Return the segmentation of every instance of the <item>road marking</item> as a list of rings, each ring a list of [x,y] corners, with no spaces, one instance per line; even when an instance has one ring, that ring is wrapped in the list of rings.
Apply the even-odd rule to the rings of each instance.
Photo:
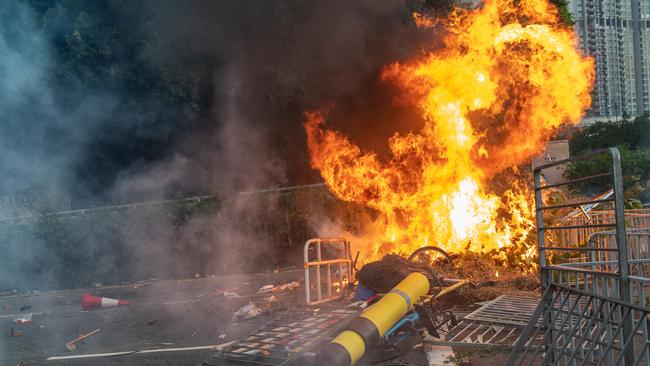
[[[185,351],[198,350],[209,349],[213,349],[217,346],[215,345],[211,345],[213,346],[203,346],[189,347],[173,348],[169,348],[155,349],[145,350],[137,352],[142,354],[149,353],[170,352]]]
[[[176,301],[164,302],[163,305],[176,304],[188,303],[195,302],[203,301],[200,299],[195,299],[193,300],[184,300]]]
[[[27,313],[22,313],[18,314],[14,314],[4,315],[0,315],[0,318],[6,318],[13,317],[15,318],[27,315]],[[30,314],[34,315],[41,315],[46,314],[43,312],[37,312],[33,313]]]
[[[74,359],[92,358],[109,357],[136,354],[161,353],[166,352],[177,352],[199,350],[210,350],[208,349],[216,350],[224,347],[233,343],[234,342],[229,342],[217,345],[199,346],[189,347],[169,348],[153,349],[137,351],[130,351],[106,353],[89,354],[81,355],[55,356],[50,357],[45,360],[47,361],[65,360]]]
[[[63,360],[72,359],[90,358],[109,357],[113,356],[126,355],[135,353],[135,351],[127,351],[123,352],[104,353],[92,354],[81,355],[59,356],[55,356],[47,358],[47,361]]]

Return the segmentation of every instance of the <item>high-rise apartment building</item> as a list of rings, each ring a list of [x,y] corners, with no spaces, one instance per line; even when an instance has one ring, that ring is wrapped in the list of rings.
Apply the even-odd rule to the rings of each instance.
[[[638,116],[650,111],[650,0],[572,0],[569,5],[576,22],[576,30],[579,36],[581,49],[596,60],[596,81],[594,86],[592,106],[587,116],[602,117]]]

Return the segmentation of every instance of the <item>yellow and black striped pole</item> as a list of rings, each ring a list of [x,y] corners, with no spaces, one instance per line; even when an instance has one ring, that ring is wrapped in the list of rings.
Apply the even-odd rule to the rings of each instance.
[[[413,303],[429,292],[429,281],[422,273],[412,273],[403,280],[379,301],[366,309],[359,317],[355,319],[333,340],[322,348],[318,354],[318,365],[339,366],[350,366],[355,364],[363,355],[367,349],[377,344],[381,337],[409,311],[413,308]]]

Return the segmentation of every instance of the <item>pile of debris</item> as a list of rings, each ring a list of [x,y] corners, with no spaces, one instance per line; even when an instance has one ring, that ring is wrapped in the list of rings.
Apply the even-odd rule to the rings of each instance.
[[[342,261],[350,260],[349,254],[343,253],[342,257],[306,264],[305,290],[307,295],[316,293],[316,305],[301,307],[292,306],[286,311],[277,313],[265,326],[219,351],[203,365],[241,365],[255,363],[285,365],[326,365],[377,364],[397,359],[419,363],[427,361],[426,351],[429,347],[425,341],[430,336],[440,337],[440,330],[449,328],[456,324],[455,316],[440,305],[440,299],[458,289],[473,284],[469,281],[441,277],[443,267],[412,258],[407,259],[397,255],[387,255],[382,260],[366,264],[356,275],[356,281],[348,280],[349,273]],[[256,317],[265,312],[263,303],[251,302],[233,313],[233,321],[242,321]],[[291,283],[278,286],[265,286],[259,289],[258,294],[273,294],[268,299],[283,298],[277,292],[297,288],[300,284]],[[349,343],[356,336],[362,335],[362,341]],[[444,258],[449,266],[452,260]]]

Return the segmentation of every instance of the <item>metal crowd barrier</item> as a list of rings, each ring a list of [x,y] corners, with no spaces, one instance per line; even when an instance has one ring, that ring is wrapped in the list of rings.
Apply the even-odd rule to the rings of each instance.
[[[592,152],[579,157],[555,162],[535,168],[534,178],[540,269],[543,296],[528,324],[515,344],[507,365],[650,365],[650,321],[646,286],[650,286],[648,250],[650,230],[634,229],[626,232],[620,154],[616,147]],[[598,197],[591,200],[555,205],[544,205],[544,192],[550,189],[607,177],[612,182],[613,194],[606,198]],[[557,184],[542,185],[541,171],[547,168],[593,158],[606,153],[611,159],[602,173]],[[611,212],[582,221],[551,223],[546,213],[595,203],[613,205]],[[589,231],[588,236],[576,241],[557,233],[570,230]]]
[[[352,261],[350,249],[350,242],[344,239],[336,238],[314,238],[307,241],[304,246],[304,270],[306,303],[309,305],[316,305],[331,301],[340,298],[342,295],[344,287],[353,282],[352,265]],[[315,292],[315,301],[312,296],[312,292]],[[310,280],[314,274],[314,281]]]
[[[614,221],[615,214],[613,210],[599,210],[592,211],[584,215],[580,214],[563,220],[566,225],[578,226],[590,223],[605,223]],[[626,229],[650,229],[650,210],[646,209],[630,209],[624,211],[625,223]],[[579,245],[583,244],[588,241],[593,233],[602,231],[602,228],[594,228],[588,227],[586,228],[577,228],[569,230],[564,230],[559,233],[561,241],[566,244]]]

